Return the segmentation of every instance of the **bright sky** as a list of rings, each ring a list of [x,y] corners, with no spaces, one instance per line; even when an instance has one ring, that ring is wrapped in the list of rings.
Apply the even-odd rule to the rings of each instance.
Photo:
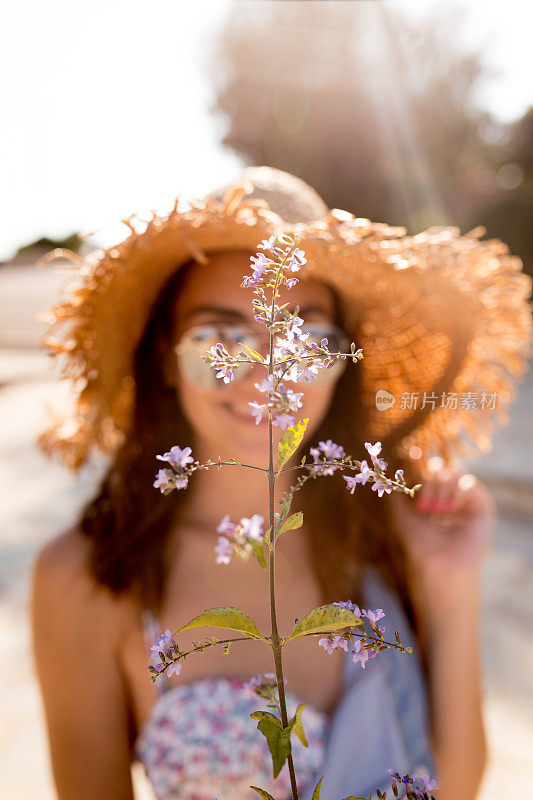
[[[233,177],[239,169],[239,159],[220,150],[221,123],[209,115],[210,90],[201,61],[231,0],[160,0],[148,4],[145,0],[91,0],[90,4],[62,0],[19,0],[1,4],[0,93],[0,259],[9,257],[17,247],[42,235],[61,236],[76,230],[89,231],[105,227],[114,220],[139,209],[166,208],[180,191],[200,195]],[[532,10],[527,0],[505,0],[505,14],[496,0],[457,0],[467,11],[465,34],[468,43],[487,42],[487,62],[502,72],[486,89],[480,100],[503,121],[518,117],[533,101],[531,43]],[[426,12],[430,0],[396,0],[414,14]],[[255,4],[262,0],[236,0]]]

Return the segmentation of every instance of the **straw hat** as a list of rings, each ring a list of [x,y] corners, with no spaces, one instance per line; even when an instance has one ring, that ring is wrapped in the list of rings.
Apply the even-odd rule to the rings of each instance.
[[[522,271],[521,259],[509,255],[507,246],[497,239],[479,241],[485,230],[480,227],[462,236],[456,227],[434,227],[410,237],[405,229],[373,222],[327,206],[310,186],[292,175],[266,166],[246,168],[239,179],[201,199],[187,202],[178,199],[169,215],[152,215],[149,223],[134,216],[124,221],[130,235],[119,244],[77,261],[78,284],[64,301],[49,310],[46,319],[52,326],[42,343],[60,356],[62,375],[72,381],[75,401],[71,415],[56,418],[38,440],[46,453],[58,453],[73,470],[82,466],[94,448],[111,454],[122,442],[130,421],[134,399],[133,358],[157,298],[172,274],[191,258],[205,264],[211,251],[256,250],[259,241],[283,230],[297,236],[308,260],[304,274],[330,283],[340,294],[346,333],[363,349],[364,359],[352,368],[360,370],[366,435],[369,441],[382,440],[390,458],[418,458],[422,469],[431,455],[440,454],[446,463],[454,456],[468,457],[491,450],[490,439],[495,423],[508,424],[507,407],[515,397],[514,383],[526,372],[532,329],[530,298],[532,282]],[[55,250],[52,256],[77,260],[73,254]]]

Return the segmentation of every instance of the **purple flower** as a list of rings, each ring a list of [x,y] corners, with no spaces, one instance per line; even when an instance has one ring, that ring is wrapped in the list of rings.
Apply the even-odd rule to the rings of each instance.
[[[344,637],[340,635],[336,635],[331,638],[329,637],[325,637],[319,640],[317,643],[325,649],[326,653],[331,654],[336,648],[341,649],[348,653],[348,642]]]
[[[222,519],[216,529],[217,532],[223,534],[230,534],[234,533],[235,529],[235,524],[231,522],[229,514],[226,514]]]
[[[337,469],[337,465],[320,466],[320,456],[323,455],[327,459],[343,458],[345,454],[342,446],[336,444],[332,440],[328,439],[326,442],[322,441],[319,442],[318,448],[310,448],[310,452],[316,465],[317,465],[314,470],[322,475],[333,475]]]
[[[248,539],[252,539],[260,542],[263,541],[263,532],[264,518],[260,515],[256,514],[249,518],[242,518],[240,521],[241,526],[244,533]]]
[[[349,490],[351,494],[353,494],[357,483],[357,476],[343,476],[344,479],[347,483],[347,489]]]
[[[307,259],[306,259],[304,251],[297,248],[293,253],[289,262],[286,268],[291,272],[299,272],[300,268],[305,264],[307,264]]]
[[[374,611],[370,610],[362,609],[361,616],[367,617],[372,624],[374,624],[380,619],[384,617],[385,615],[382,609],[379,608]]]
[[[166,670],[167,678],[174,674],[179,675],[182,669],[182,663],[177,661],[173,661],[175,662],[170,663]]]
[[[228,564],[230,561],[232,550],[232,546],[229,540],[223,536],[219,536],[218,539],[218,543],[215,547],[216,559],[216,563]]]
[[[398,481],[404,477],[404,470],[402,469],[397,469],[395,473],[395,480]]]
[[[296,278],[290,278],[286,280],[285,284],[287,289],[290,289],[300,281]]]
[[[235,367],[231,365],[223,365],[216,368],[216,376],[218,379],[222,378],[224,383],[226,384],[234,380],[234,371]]]
[[[159,637],[154,644],[150,646],[150,650],[157,653],[165,650],[176,644],[175,640],[172,637],[171,631],[167,628]]]
[[[275,245],[277,237],[274,233],[267,239],[263,240],[257,247],[258,249],[271,250]]]
[[[326,442],[322,441],[319,442],[319,447],[324,453],[327,458],[341,458],[345,456],[345,453],[343,447],[334,443],[330,438]]]
[[[288,340],[293,340],[295,337],[299,339],[302,334],[301,327],[305,320],[295,315],[289,318],[285,323],[285,328],[286,336]],[[303,335],[308,339],[309,333]]]
[[[376,656],[376,651],[373,649],[363,649],[361,642],[361,640],[357,640],[351,652],[352,658],[353,663],[361,663],[362,668],[365,668],[367,661],[372,658]]]
[[[422,790],[427,792],[439,789],[436,780],[430,778],[429,775],[419,776],[418,777],[422,785]]]
[[[381,451],[381,442],[377,442],[373,445],[366,441],[365,446],[372,459],[373,464],[380,467],[384,471],[387,467],[387,462],[377,457]]]
[[[371,475],[371,471],[368,465],[366,459],[361,462],[360,472],[357,477],[359,482],[363,485],[365,485],[368,479]]]
[[[337,606],[345,608],[353,612],[357,617],[361,617],[361,612],[359,606],[355,604],[348,600],[349,601],[345,601],[335,602],[332,604]]]
[[[359,483],[365,485],[368,479],[371,475],[371,471],[368,466],[366,460],[361,462],[361,466],[360,471],[357,475],[348,477],[347,476],[343,476],[347,483],[347,487],[350,493],[354,493],[355,486]]]
[[[273,387],[274,375],[267,375],[269,376],[260,383],[255,383],[254,385],[257,390],[261,392],[269,392],[273,391]]]
[[[175,478],[175,488],[178,489],[182,489],[187,487],[188,483],[188,477],[186,476],[180,476]]]
[[[168,462],[175,470],[184,469],[189,463],[193,463],[194,460],[191,455],[191,449],[189,446],[182,449],[178,446],[172,446],[169,452],[163,454],[162,456],[158,455],[155,457],[159,460]]]
[[[160,469],[156,475],[156,479],[153,484],[153,488],[159,488],[162,494],[166,494],[174,488],[174,473],[169,469]]]
[[[218,342],[217,344],[210,347],[207,352],[214,360],[218,360],[230,354],[225,350],[225,349],[222,343]]]
[[[390,494],[392,491],[391,487],[388,486],[378,479],[372,486],[372,490],[377,492],[379,497],[383,497],[382,496],[384,492]]]
[[[272,423],[274,427],[275,426],[279,427],[283,430],[293,425],[295,421],[295,417],[291,415],[287,414],[280,414],[274,418]]]
[[[259,253],[255,256],[252,256],[250,260],[254,267],[252,275],[255,280],[261,278],[267,266],[272,263],[263,253]]]
[[[286,389],[286,396],[289,407],[291,411],[296,411],[302,407],[302,401],[303,393],[297,393],[290,389]]]
[[[381,442],[377,442],[377,443],[373,445],[369,442],[365,442],[365,447],[371,457],[377,457],[381,451]]]
[[[256,425],[261,423],[263,415],[263,411],[268,407],[264,404],[259,404],[254,401],[248,403],[252,410],[252,415],[255,419]]]
[[[297,381],[306,380],[304,381],[309,382],[316,379],[318,375],[318,367],[314,364],[310,364],[301,370],[297,371]]]

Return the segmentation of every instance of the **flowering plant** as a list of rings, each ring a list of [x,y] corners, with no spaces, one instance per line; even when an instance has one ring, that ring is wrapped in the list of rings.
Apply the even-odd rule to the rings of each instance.
[[[268,466],[261,468],[269,482],[269,517],[266,531],[264,518],[259,513],[234,523],[227,514],[215,529],[219,535],[215,550],[216,563],[227,564],[234,555],[246,559],[251,555],[269,572],[271,620],[271,635],[261,633],[252,619],[240,609],[228,606],[208,609],[180,627],[174,636],[167,628],[150,648],[158,662],[149,666],[152,682],[162,674],[181,674],[183,661],[192,654],[220,644],[227,651],[233,642],[253,639],[262,641],[273,652],[274,672],[252,678],[247,687],[267,700],[272,711],[255,711],[251,715],[267,742],[272,758],[274,779],[287,761],[293,800],[299,799],[291,745],[293,735],[308,747],[302,720],[303,704],[298,705],[293,717],[288,719],[282,653],[286,643],[302,637],[317,636],[319,644],[328,654],[341,649],[363,668],[378,654],[391,648],[410,653],[412,649],[403,645],[398,630],[392,642],[385,638],[385,627],[377,624],[385,615],[382,609],[361,609],[349,600],[331,603],[313,609],[298,621],[287,636],[280,635],[276,613],[275,574],[276,547],[282,534],[300,528],[303,523],[302,511],[291,512],[294,495],[307,481],[342,473],[348,491],[353,494],[358,483],[364,485],[369,481],[380,498],[385,493],[398,492],[414,496],[421,484],[408,488],[401,468],[391,478],[386,473],[387,463],[381,456],[381,443],[365,443],[368,460],[358,461],[332,440],[321,441],[305,455],[297,466],[286,466],[303,441],[309,419],[296,419],[304,395],[287,384],[315,381],[321,369],[330,369],[341,359],[355,363],[364,356],[353,342],[348,352],[330,350],[327,337],[315,342],[302,328],[304,320],[288,308],[288,302],[279,306],[281,288],[289,290],[299,281],[296,276],[307,260],[294,237],[283,234],[272,236],[258,244],[258,253],[251,258],[252,274],[244,277],[241,286],[253,289],[254,319],[266,326],[269,336],[269,351],[266,358],[244,342],[239,353],[233,356],[220,341],[205,353],[204,360],[224,383],[230,383],[243,365],[262,366],[266,372],[265,379],[255,384],[262,401],[249,402],[251,413],[258,425],[265,416],[268,421]],[[234,465],[251,467],[234,459],[199,462],[194,460],[190,447],[172,446],[169,451],[156,457],[168,465],[158,471],[154,486],[164,494],[187,487],[189,479],[197,470]],[[421,800],[438,786],[427,776],[418,777],[391,772],[393,796]],[[241,635],[222,639],[210,637],[182,651],[174,637],[179,633],[198,627],[212,627],[231,630]],[[300,474],[279,502],[280,509],[276,512],[274,488],[277,477],[288,469]],[[283,430],[275,457],[273,443],[273,427]],[[265,800],[274,800],[269,793],[258,787],[251,787]],[[322,778],[314,789],[313,800],[319,800]],[[387,796],[378,790],[378,799]]]

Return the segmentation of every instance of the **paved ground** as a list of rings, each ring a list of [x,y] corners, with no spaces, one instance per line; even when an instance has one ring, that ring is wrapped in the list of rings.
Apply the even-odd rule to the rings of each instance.
[[[51,301],[57,289],[57,276],[39,274],[32,291],[20,291],[34,282],[35,269],[16,274],[0,270],[0,319],[9,321],[0,328],[0,482],[3,498],[0,510],[0,790],[1,800],[53,800],[42,715],[30,656],[27,612],[29,576],[33,558],[42,543],[72,522],[80,505],[92,492],[101,469],[96,464],[76,479],[61,467],[45,460],[33,447],[33,439],[45,422],[44,403],[53,403],[56,407],[67,401],[65,390],[49,375],[46,356],[33,348],[39,336],[39,328],[31,319],[33,311]],[[530,771],[533,740],[533,601],[533,464],[530,457],[533,434],[531,414],[533,395],[533,373],[529,374],[511,411],[511,425],[496,436],[494,453],[470,466],[494,490],[500,511],[496,540],[484,573],[484,608],[482,638],[485,673],[486,716],[492,757],[480,800],[532,796]],[[140,775],[136,775],[137,797],[143,800],[152,797]]]

